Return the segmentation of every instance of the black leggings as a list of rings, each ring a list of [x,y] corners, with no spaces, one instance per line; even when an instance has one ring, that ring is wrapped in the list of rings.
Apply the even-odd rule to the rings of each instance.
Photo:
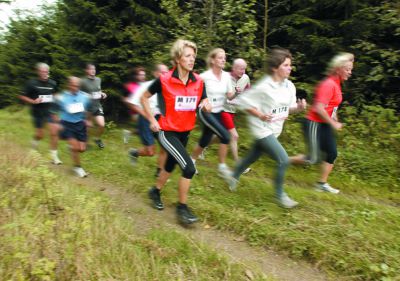
[[[216,134],[220,140],[222,144],[229,144],[230,140],[230,134],[223,125],[221,121],[221,112],[217,113],[206,113],[199,109],[198,115],[203,125],[202,135],[199,141],[199,146],[204,148],[210,144],[213,134]]]
[[[165,169],[169,174],[174,170],[176,163],[181,167],[183,177],[189,179],[193,178],[196,170],[190,156],[187,152],[185,148],[188,142],[190,131],[185,132],[163,131],[159,131],[158,134],[158,139],[161,145],[168,153],[167,159],[165,165]]]
[[[304,133],[308,147],[308,159],[312,165],[319,162],[322,160],[333,165],[337,157],[337,151],[336,136],[334,131],[330,125],[326,123],[322,123],[316,122],[306,119],[304,123]],[[323,159],[322,154],[324,154],[324,158]]]

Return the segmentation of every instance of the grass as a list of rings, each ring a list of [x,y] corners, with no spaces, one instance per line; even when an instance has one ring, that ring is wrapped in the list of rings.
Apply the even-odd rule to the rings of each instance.
[[[66,178],[60,178],[49,169],[41,155],[34,151],[27,154],[3,136],[0,140],[0,145],[3,150],[0,160],[0,271],[1,280],[218,280],[248,280],[245,266],[229,262],[226,258],[212,250],[172,230],[154,229],[144,236],[137,235],[129,219],[115,209],[108,198],[100,192],[91,191],[82,185],[73,184]],[[273,280],[254,272],[254,280]]]
[[[397,206],[400,197],[396,179],[390,178],[394,185],[388,186],[376,184],[384,182],[378,174],[375,180],[366,180],[362,177],[352,178],[352,174],[344,167],[350,163],[339,163],[333,175],[331,183],[343,191],[337,196],[316,192],[310,187],[315,180],[317,173],[316,168],[290,168],[286,188],[289,194],[300,203],[300,207],[289,211],[277,207],[272,198],[273,191],[270,181],[273,163],[264,157],[252,166],[253,172],[242,177],[237,193],[230,193],[223,181],[216,176],[216,147],[210,147],[205,161],[199,161],[198,168],[201,175],[194,178],[191,189],[190,204],[203,221],[243,236],[251,243],[283,252],[294,258],[305,259],[331,274],[333,279],[350,280],[400,280],[400,214]],[[139,146],[137,137],[130,145],[122,145],[121,130],[111,125],[105,136],[106,149],[100,152],[94,147],[83,156],[83,166],[96,177],[112,183],[133,193],[145,194],[147,190],[154,182],[155,158],[140,159],[136,167],[132,168],[127,159],[126,152],[129,146]],[[26,111],[11,114],[3,110],[0,114],[0,129],[15,141],[26,144],[29,140],[30,128]],[[167,207],[173,205],[177,198],[176,183],[179,174],[177,171],[163,193]],[[242,150],[251,144],[245,129],[240,129],[241,138],[240,142]],[[297,137],[295,143],[285,144],[291,154],[303,150]],[[199,131],[194,131],[188,148],[192,148],[199,135]],[[64,145],[61,145],[62,157],[68,166],[69,158]],[[384,157],[384,152],[379,159],[370,158],[366,164],[373,165]],[[290,141],[290,135],[282,135],[283,141]],[[6,124],[18,124],[18,127],[11,128]],[[364,154],[373,153],[366,148]],[[291,134],[294,127],[288,127]],[[344,153],[350,152],[344,146]],[[388,171],[389,176],[396,173]]]

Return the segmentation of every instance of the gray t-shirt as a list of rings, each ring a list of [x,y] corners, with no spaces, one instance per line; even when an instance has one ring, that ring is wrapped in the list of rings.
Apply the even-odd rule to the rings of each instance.
[[[93,107],[101,108],[101,102],[100,104],[101,96],[101,79],[98,77],[94,77],[94,79],[88,78],[90,77],[86,77],[81,79],[81,90],[84,92],[88,93],[92,98],[92,103]]]

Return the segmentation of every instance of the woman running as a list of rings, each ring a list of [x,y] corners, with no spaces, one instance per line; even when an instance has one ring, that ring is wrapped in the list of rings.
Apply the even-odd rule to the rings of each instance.
[[[208,101],[203,80],[196,74],[192,71],[193,69],[197,52],[197,47],[193,42],[179,39],[173,45],[171,49],[171,55],[174,65],[172,70],[156,79],[146,92],[142,96],[141,101],[146,117],[150,123],[150,127],[154,132],[158,132],[158,138],[160,143],[168,154],[166,163],[157,180],[156,185],[149,190],[149,196],[152,201],[155,208],[161,211],[164,207],[161,198],[160,193],[175,167],[177,163],[183,172],[178,184],[179,200],[177,208],[178,219],[183,223],[188,224],[195,223],[198,219],[191,211],[187,204],[187,199],[191,180],[195,173],[195,167],[190,157],[185,148],[187,144],[190,132],[195,127],[196,113],[198,107],[202,111],[211,111],[211,107]],[[161,115],[158,121],[153,115],[149,103],[149,98],[156,93],[158,94],[159,104]]]
[[[335,194],[339,193],[339,190],[330,186],[328,182],[328,178],[334,166],[335,159],[337,158],[337,148],[335,132],[341,130],[343,125],[338,119],[337,110],[342,101],[342,96],[341,83],[349,79],[352,73],[354,59],[354,55],[349,53],[340,53],[333,58],[328,65],[327,76],[316,88],[313,105],[308,112],[304,127],[305,138],[308,145],[308,156],[300,155],[291,157],[291,163],[296,164],[316,164],[322,160],[320,178],[316,185],[316,191],[327,192]]]
[[[207,62],[210,69],[200,75],[204,81],[207,92],[207,94],[212,106],[212,113],[210,114],[199,111],[199,117],[203,125],[202,135],[197,145],[192,154],[192,159],[194,164],[204,150],[210,143],[214,134],[220,139],[220,144],[218,156],[219,163],[218,168],[219,175],[226,178],[231,176],[231,171],[225,162],[230,142],[230,134],[223,124],[222,125],[221,115],[227,98],[231,99],[234,98],[233,88],[230,75],[228,72],[223,71],[226,61],[226,55],[224,50],[220,48],[213,49],[208,55]]]
[[[277,139],[282,131],[285,119],[291,113],[304,110],[306,104],[305,100],[298,100],[296,104],[296,90],[294,84],[288,80],[292,69],[291,65],[292,57],[291,53],[287,50],[283,49],[273,49],[267,59],[267,75],[263,78],[252,88],[238,97],[240,106],[249,113],[248,120],[250,129],[255,138],[255,140],[249,152],[236,167],[232,176],[228,181],[230,190],[235,191],[240,176],[246,168],[256,161],[264,153],[270,156],[276,163],[276,173],[274,183],[277,201],[281,207],[288,208],[294,208],[298,203],[290,198],[284,191],[283,186],[284,178],[286,170],[289,164],[289,159],[285,150]]]

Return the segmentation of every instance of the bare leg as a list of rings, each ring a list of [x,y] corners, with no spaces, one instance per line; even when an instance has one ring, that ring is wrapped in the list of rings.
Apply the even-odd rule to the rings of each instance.
[[[96,116],[95,117],[95,121],[97,125],[97,130],[96,136],[99,140],[104,132],[105,128],[105,121],[104,116],[98,115]]]
[[[233,128],[230,130],[229,131],[231,135],[231,140],[230,145],[233,158],[235,162],[238,162],[239,158],[238,153],[238,140],[239,136],[237,131],[236,128]]]
[[[334,166],[334,164],[331,164],[326,162],[322,162],[321,167],[321,171],[320,182],[326,183],[331,172]]]
[[[228,151],[228,145],[226,144],[222,144],[221,142],[219,149],[218,156],[219,162],[220,164],[225,163],[225,161]]]
[[[166,172],[163,168],[163,171],[162,169],[156,183],[156,188],[160,190],[163,188],[169,178],[171,174],[171,173]]]
[[[155,145],[151,145],[149,146],[145,146],[138,149],[138,151],[137,151],[139,156],[153,156],[155,153]]]
[[[191,179],[186,179],[188,178],[181,177],[178,184],[179,191],[178,189],[179,195],[179,203],[184,204],[186,204],[190,185]]]
[[[55,123],[48,123],[50,136],[50,149],[53,150],[57,150],[58,138],[58,133],[60,129],[60,128],[59,124]]]
[[[78,140],[71,138],[67,140],[71,148],[71,155],[74,166],[79,167],[80,165],[80,155],[79,157],[80,151],[80,143]]]
[[[306,164],[306,159],[305,155],[301,154],[298,155],[290,157],[289,158],[290,163],[296,165],[302,165]]]
[[[160,149],[158,159],[158,168],[160,168],[160,170],[163,170],[167,157],[167,153],[161,146]]]

